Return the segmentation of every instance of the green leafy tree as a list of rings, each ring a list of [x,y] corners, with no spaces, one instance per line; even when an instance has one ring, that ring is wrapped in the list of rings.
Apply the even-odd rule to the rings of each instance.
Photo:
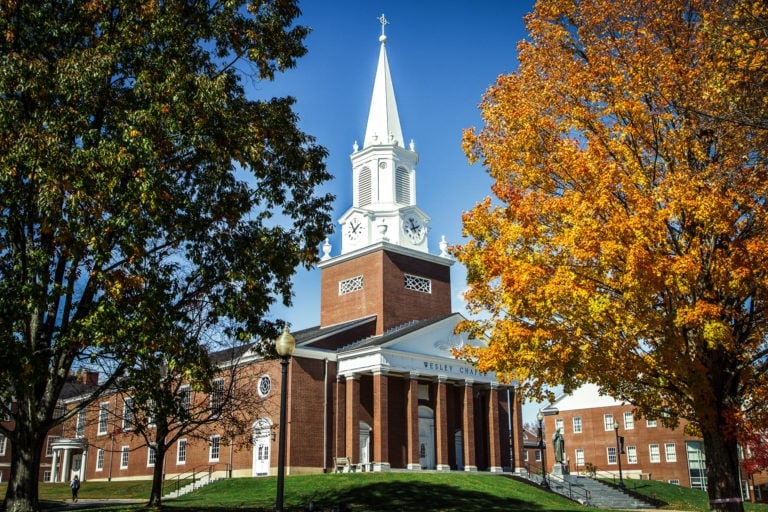
[[[494,180],[495,199],[487,198],[464,216],[464,228],[471,241],[454,251],[468,269],[469,307],[488,316],[462,326],[476,337],[488,338],[487,348],[466,348],[462,353],[485,370],[496,370],[505,378],[518,379],[538,398],[547,387],[562,384],[567,391],[589,380],[614,397],[634,404],[639,412],[673,426],[683,417],[704,442],[711,509],[742,511],[737,450],[742,432],[765,432],[768,389],[768,274],[768,123],[768,5],[764,2],[692,0],[540,0],[526,22],[531,40],[520,43],[519,71],[499,78],[481,103],[485,127],[465,133],[465,150],[472,161],[483,161]]]
[[[293,24],[299,13],[295,0],[177,2],[74,0],[70,2],[3,0],[0,7],[0,359],[15,362],[0,369],[0,403],[9,408],[15,426],[2,432],[11,440],[12,458],[4,509],[10,512],[37,511],[38,468],[47,431],[76,412],[54,418],[57,399],[72,367],[100,363],[111,371],[102,383],[107,389],[139,358],[163,351],[193,300],[206,304],[196,322],[211,327],[228,318],[237,326],[227,333],[240,341],[275,337],[278,329],[265,315],[274,302],[291,302],[291,278],[297,267],[314,263],[318,245],[332,226],[329,214],[332,198],[320,189],[329,176],[324,167],[325,150],[298,129],[291,98],[252,99],[247,96],[242,81],[272,80],[276,73],[290,67],[306,51],[302,42],[309,29]],[[146,322],[141,313],[152,310],[168,315],[168,332],[155,322]],[[162,291],[172,273],[179,281],[175,288]]]

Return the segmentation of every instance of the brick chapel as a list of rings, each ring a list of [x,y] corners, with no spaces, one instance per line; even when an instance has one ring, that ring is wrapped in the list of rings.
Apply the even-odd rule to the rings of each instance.
[[[265,399],[266,406],[253,418],[250,449],[234,451],[220,445],[216,434],[207,442],[180,439],[166,461],[166,474],[181,474],[204,464],[233,476],[275,475],[277,464],[276,429],[286,428],[286,474],[331,471],[335,457],[346,457],[359,468],[374,471],[402,470],[475,471],[501,472],[519,469],[523,463],[521,403],[513,384],[500,384],[493,373],[483,373],[451,356],[450,348],[469,341],[453,332],[462,315],[451,311],[450,268],[453,262],[441,240],[439,255],[428,252],[429,216],[416,204],[417,151],[403,138],[388,61],[383,19],[378,62],[364,140],[351,154],[353,203],[339,218],[342,240],[338,255],[326,241],[318,268],[321,273],[321,325],[293,332],[297,344],[288,368],[286,425],[278,425],[281,364],[246,353],[239,356],[239,364],[249,365],[259,387],[252,391]],[[77,473],[82,480],[150,478],[153,464],[151,448],[141,445],[128,429],[111,428],[121,419],[100,416],[106,411],[121,410],[118,396],[104,398],[50,438],[39,478],[45,481],[68,481]]]

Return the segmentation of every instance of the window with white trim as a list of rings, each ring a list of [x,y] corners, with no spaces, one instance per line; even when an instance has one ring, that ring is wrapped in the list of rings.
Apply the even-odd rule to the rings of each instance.
[[[535,461],[537,462],[541,462],[542,458],[541,454],[541,450],[537,450],[539,449],[535,450]]]
[[[82,409],[78,411],[76,422],[75,433],[75,438],[80,438],[84,437],[85,432],[86,416],[86,410]]]
[[[46,482],[51,482],[52,474],[50,470],[46,470],[48,471],[44,471],[43,476],[43,481]]]
[[[624,412],[623,416],[624,424],[623,426],[624,430],[633,430],[634,428],[634,420],[633,413],[630,411],[626,412]]]
[[[123,446],[122,445],[121,450],[120,469],[127,469],[128,467],[129,457],[129,453],[130,447],[128,446]]]
[[[97,430],[98,435],[103,435],[108,433],[108,429],[109,411],[110,404],[107,402],[99,404],[98,432]]]
[[[61,438],[58,436],[48,436],[47,439],[46,453],[46,457],[52,457],[53,453],[52,444]]]
[[[660,452],[660,448],[658,444],[650,444],[649,446],[650,462],[653,463],[660,463],[661,461]]]
[[[156,450],[154,446],[148,446],[147,465],[149,467],[154,467],[156,463]]]
[[[564,420],[561,418],[557,418],[555,421],[555,432],[559,431],[558,430],[562,433],[564,432]]]
[[[133,429],[133,420],[134,412],[133,399],[130,397],[126,397],[124,400],[123,407],[122,428],[125,432]]]
[[[573,433],[581,433],[583,432],[582,419],[580,416],[575,416],[577,417],[573,417]]]
[[[187,439],[180,439],[177,444],[177,464],[181,465],[186,463],[187,453]]]
[[[338,294],[343,295],[354,292],[363,289],[363,276],[359,275],[354,277],[339,281],[339,290]]]
[[[647,418],[646,423],[647,428],[656,428],[657,426],[657,420],[655,419],[648,419]]]
[[[631,446],[627,446],[625,449],[627,456],[627,463],[630,464],[637,464],[638,462],[637,454],[637,450],[636,446],[632,445]]]
[[[0,456],[4,456],[6,455],[6,451],[7,439],[5,435],[1,433],[0,434]]]
[[[610,431],[614,429],[614,419],[613,414],[607,413],[605,414],[604,415],[604,430],[606,431]]]
[[[213,380],[212,385],[212,390],[210,396],[210,411],[211,415],[216,416],[220,415],[223,409],[224,397],[224,378],[218,378]]]
[[[616,447],[607,447],[607,463],[610,465],[617,464],[617,451]]]
[[[218,461],[220,456],[220,435],[212,435],[209,441],[210,450],[209,451],[209,461],[214,462]]]
[[[579,467],[583,467],[585,464],[585,460],[584,449],[576,449],[575,452],[575,458],[576,466]]]
[[[679,479],[671,479],[667,482],[671,485],[675,485],[679,486],[680,484],[680,483]]]
[[[190,386],[186,385],[179,388],[179,392],[181,408],[181,413],[182,417],[180,419],[181,422],[186,422],[188,419],[191,401],[191,397]]]
[[[432,293],[431,286],[431,280],[426,278],[408,274],[404,274],[404,285],[405,289],[431,294]]]
[[[676,452],[676,448],[675,443],[665,443],[665,458],[666,462],[677,462]]]
[[[529,460],[529,450],[524,450],[523,454],[523,458],[524,462],[528,462]]]
[[[96,459],[96,471],[103,471],[104,463],[104,450],[100,448],[97,450]]]

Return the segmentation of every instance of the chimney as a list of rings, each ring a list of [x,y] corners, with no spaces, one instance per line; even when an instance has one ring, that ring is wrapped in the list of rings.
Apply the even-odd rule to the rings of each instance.
[[[97,386],[98,384],[99,373],[92,371],[86,371],[82,373],[82,383],[86,385]]]

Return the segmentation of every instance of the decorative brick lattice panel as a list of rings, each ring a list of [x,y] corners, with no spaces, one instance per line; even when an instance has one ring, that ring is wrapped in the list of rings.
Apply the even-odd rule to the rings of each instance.
[[[356,291],[363,289],[363,276],[361,275],[355,277],[343,280],[339,282],[339,295],[344,295]]]
[[[407,289],[431,294],[431,280],[424,278],[408,274],[404,274],[404,280],[405,288]]]

